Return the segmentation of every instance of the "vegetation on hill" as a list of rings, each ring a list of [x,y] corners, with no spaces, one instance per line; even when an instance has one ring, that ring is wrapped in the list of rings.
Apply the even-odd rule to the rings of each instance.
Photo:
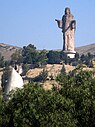
[[[22,89],[18,89],[14,94],[10,100],[6,102],[3,101],[1,97],[0,102],[0,126],[3,127],[19,127],[17,126],[24,127],[60,127],[58,126],[65,127],[94,127],[95,125],[95,83],[94,72],[82,71],[80,67],[73,72],[75,73],[71,73],[67,75],[65,72],[64,67],[61,69],[64,70],[64,74],[63,72],[59,74],[56,80],[61,85],[61,89],[57,89],[56,87],[53,87],[53,89],[48,91],[44,90],[42,86],[38,83],[33,83],[29,84]]]
[[[30,68],[36,68],[34,67],[43,68],[47,64],[63,64],[62,69],[56,78],[56,81],[59,87],[58,87],[54,84],[53,88],[50,90],[45,90],[42,86],[42,85],[46,80],[48,76],[49,71],[48,71],[44,69],[43,70],[39,75],[31,79],[31,83],[27,84],[23,89],[19,89],[11,95],[11,99],[7,101],[7,102],[3,100],[2,95],[0,95],[0,127],[54,127],[60,127],[58,126],[65,127],[94,127],[95,125],[95,72],[93,71],[83,71],[80,66],[73,71],[67,74],[66,71],[64,64],[71,64],[75,66],[79,64],[84,64],[90,67],[94,67],[92,62],[95,58],[93,54],[89,53],[85,55],[83,53],[81,56],[77,53],[76,52],[75,58],[71,59],[62,51],[52,51],[54,50],[48,51],[44,50],[38,51],[34,45],[30,44],[28,46],[24,46],[22,50],[15,50],[15,51],[11,56],[11,60],[9,61],[4,61],[4,57],[0,53],[0,67],[2,68],[6,66],[8,67],[11,64],[23,64],[24,73],[26,73],[29,69]],[[51,74],[51,80],[54,79]],[[8,73],[7,71],[6,69],[6,73]],[[6,75],[5,76],[7,79]]]
[[[87,55],[89,51],[91,54],[95,54],[95,43],[91,44],[83,46],[82,46],[75,48],[75,52],[76,50],[80,55],[85,54],[83,55]]]
[[[0,52],[0,66],[2,69],[5,65],[5,63],[4,58],[1,54]]]
[[[47,64],[61,64],[59,63],[71,64],[75,66],[79,64],[83,64],[82,63],[87,65],[88,67],[90,63],[93,58],[95,58],[95,56],[93,54],[89,53],[86,55],[82,54],[80,57],[78,53],[75,54],[75,58],[71,59],[68,57],[67,56],[63,51],[52,51],[54,50],[48,51],[44,50],[40,51],[38,51],[34,45],[30,44],[28,46],[24,46],[22,50],[22,52],[16,51],[11,57],[11,61],[14,61],[18,63],[29,64],[31,64],[33,68],[34,67],[41,67]]]
[[[29,65],[31,65],[31,68],[40,67],[42,67],[46,65],[47,64],[61,64],[59,63],[71,64],[75,66],[79,64],[87,64],[85,65],[90,66],[91,64],[91,60],[94,59],[95,59],[95,55],[88,52],[85,56],[84,54],[80,55],[77,53],[75,54],[75,58],[71,59],[68,57],[67,56],[63,51],[59,51],[49,50],[51,51],[44,50],[38,51],[34,45],[30,44],[28,46],[24,46],[22,49],[16,50],[15,51],[11,56],[11,60],[7,60],[5,61],[3,56],[0,53],[0,60],[1,58],[0,67],[2,67],[7,66],[11,64],[20,64],[22,63],[24,67],[24,68]]]

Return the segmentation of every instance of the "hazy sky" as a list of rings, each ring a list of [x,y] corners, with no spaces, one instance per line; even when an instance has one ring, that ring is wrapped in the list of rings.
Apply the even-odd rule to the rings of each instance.
[[[62,49],[62,34],[61,29],[58,28],[56,23],[54,18],[61,19],[64,12],[65,7],[70,7],[75,20],[76,20],[77,24],[77,28],[75,34],[75,46],[77,47],[88,44],[95,43],[95,0],[0,0],[0,43],[5,43],[22,47],[29,44],[34,44],[37,48],[38,49]]]

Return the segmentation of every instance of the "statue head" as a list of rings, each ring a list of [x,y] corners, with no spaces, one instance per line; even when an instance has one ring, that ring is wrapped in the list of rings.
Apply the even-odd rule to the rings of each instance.
[[[71,14],[70,9],[71,8],[66,7],[65,10],[65,14]]]

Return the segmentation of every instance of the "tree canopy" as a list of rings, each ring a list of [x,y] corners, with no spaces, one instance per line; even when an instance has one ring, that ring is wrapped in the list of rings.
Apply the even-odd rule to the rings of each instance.
[[[94,127],[95,125],[95,83],[94,72],[83,71],[80,69],[73,74],[60,73],[56,79],[59,85],[61,85],[61,89],[58,90],[55,86],[53,89],[48,91],[45,91],[41,85],[42,84],[37,83],[33,83],[29,84],[22,89],[18,89],[14,94],[11,99],[7,102],[5,102],[1,101],[0,106],[1,109],[0,114],[0,126],[3,127],[9,127],[11,126],[16,127],[20,126],[21,127],[50,127],[60,127],[58,126],[67,127]]]

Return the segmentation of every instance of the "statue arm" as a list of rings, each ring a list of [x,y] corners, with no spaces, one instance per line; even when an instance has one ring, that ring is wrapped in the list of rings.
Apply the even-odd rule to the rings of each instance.
[[[62,29],[62,20],[58,20],[56,19],[54,20],[58,22],[57,23],[58,27]]]
[[[76,31],[76,21],[74,20],[72,20],[71,25],[71,29],[75,29]]]

